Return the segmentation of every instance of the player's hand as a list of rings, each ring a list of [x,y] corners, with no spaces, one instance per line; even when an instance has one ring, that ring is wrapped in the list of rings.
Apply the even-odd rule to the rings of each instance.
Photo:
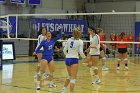
[[[92,45],[90,45],[89,48],[98,48],[96,46]]]
[[[89,48],[84,51],[87,53],[89,53],[90,49],[91,48]]]
[[[34,53],[33,51],[33,55],[36,55],[35,51]]]
[[[64,26],[60,25],[59,24],[58,29],[62,29],[63,27]]]

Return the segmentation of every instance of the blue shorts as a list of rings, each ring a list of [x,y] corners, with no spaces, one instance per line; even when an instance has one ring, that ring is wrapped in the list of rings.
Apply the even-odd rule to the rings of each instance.
[[[74,64],[78,64],[78,59],[76,58],[66,58],[65,60],[65,64],[68,66],[70,66]]]
[[[100,56],[100,54],[93,54],[95,55],[90,55],[93,56]]]
[[[53,57],[49,55],[43,55],[42,58],[43,59],[48,61],[48,63],[52,61],[53,59]]]

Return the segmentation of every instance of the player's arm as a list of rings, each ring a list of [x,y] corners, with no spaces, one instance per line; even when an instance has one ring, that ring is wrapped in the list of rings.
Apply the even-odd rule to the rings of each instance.
[[[60,26],[59,25],[58,30],[59,28],[57,37],[53,38],[55,42],[56,41],[59,40],[62,36],[62,27]]]
[[[35,49],[36,52],[37,46],[40,46],[38,45],[42,42],[40,41],[41,39],[39,34],[37,41],[37,45]],[[35,52],[32,54],[35,55],[37,53]]]
[[[89,47],[84,51],[87,53],[89,53],[90,49]]]
[[[83,42],[81,40],[79,48],[79,53],[82,58],[85,58],[86,57],[83,51]]]
[[[97,48],[97,46],[96,46],[92,44],[92,45],[89,46],[89,48]]]
[[[67,53],[68,47],[68,41],[67,41],[64,47],[63,52],[66,56]]]
[[[37,46],[41,43],[40,40],[41,39],[39,34],[37,41]],[[36,48],[35,51],[37,48],[36,46]]]
[[[36,54],[39,53],[40,49],[43,47],[44,43],[45,40],[44,39],[36,49],[35,52]]]
[[[92,35],[90,35],[90,41],[92,39]]]

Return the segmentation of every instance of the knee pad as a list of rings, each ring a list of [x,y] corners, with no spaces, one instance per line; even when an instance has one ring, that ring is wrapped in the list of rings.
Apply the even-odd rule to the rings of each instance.
[[[39,68],[41,65],[39,62],[38,64]]]
[[[75,84],[76,80],[77,79],[70,79],[70,83]]]
[[[96,70],[98,70],[98,68],[96,67],[93,68]]]
[[[92,67],[93,70],[98,70],[98,68],[96,67]]]
[[[121,59],[119,58],[116,60],[121,61]]]
[[[124,61],[127,61],[128,59],[129,58],[124,58]]]
[[[106,60],[106,57],[101,58],[104,60]]]

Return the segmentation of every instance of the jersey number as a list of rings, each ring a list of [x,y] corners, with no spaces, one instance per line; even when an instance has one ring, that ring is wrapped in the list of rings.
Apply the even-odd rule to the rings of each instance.
[[[48,45],[48,50],[51,50],[52,49],[52,45],[50,45],[49,47]]]
[[[70,44],[70,48],[73,48],[74,41],[73,43],[73,40]]]

